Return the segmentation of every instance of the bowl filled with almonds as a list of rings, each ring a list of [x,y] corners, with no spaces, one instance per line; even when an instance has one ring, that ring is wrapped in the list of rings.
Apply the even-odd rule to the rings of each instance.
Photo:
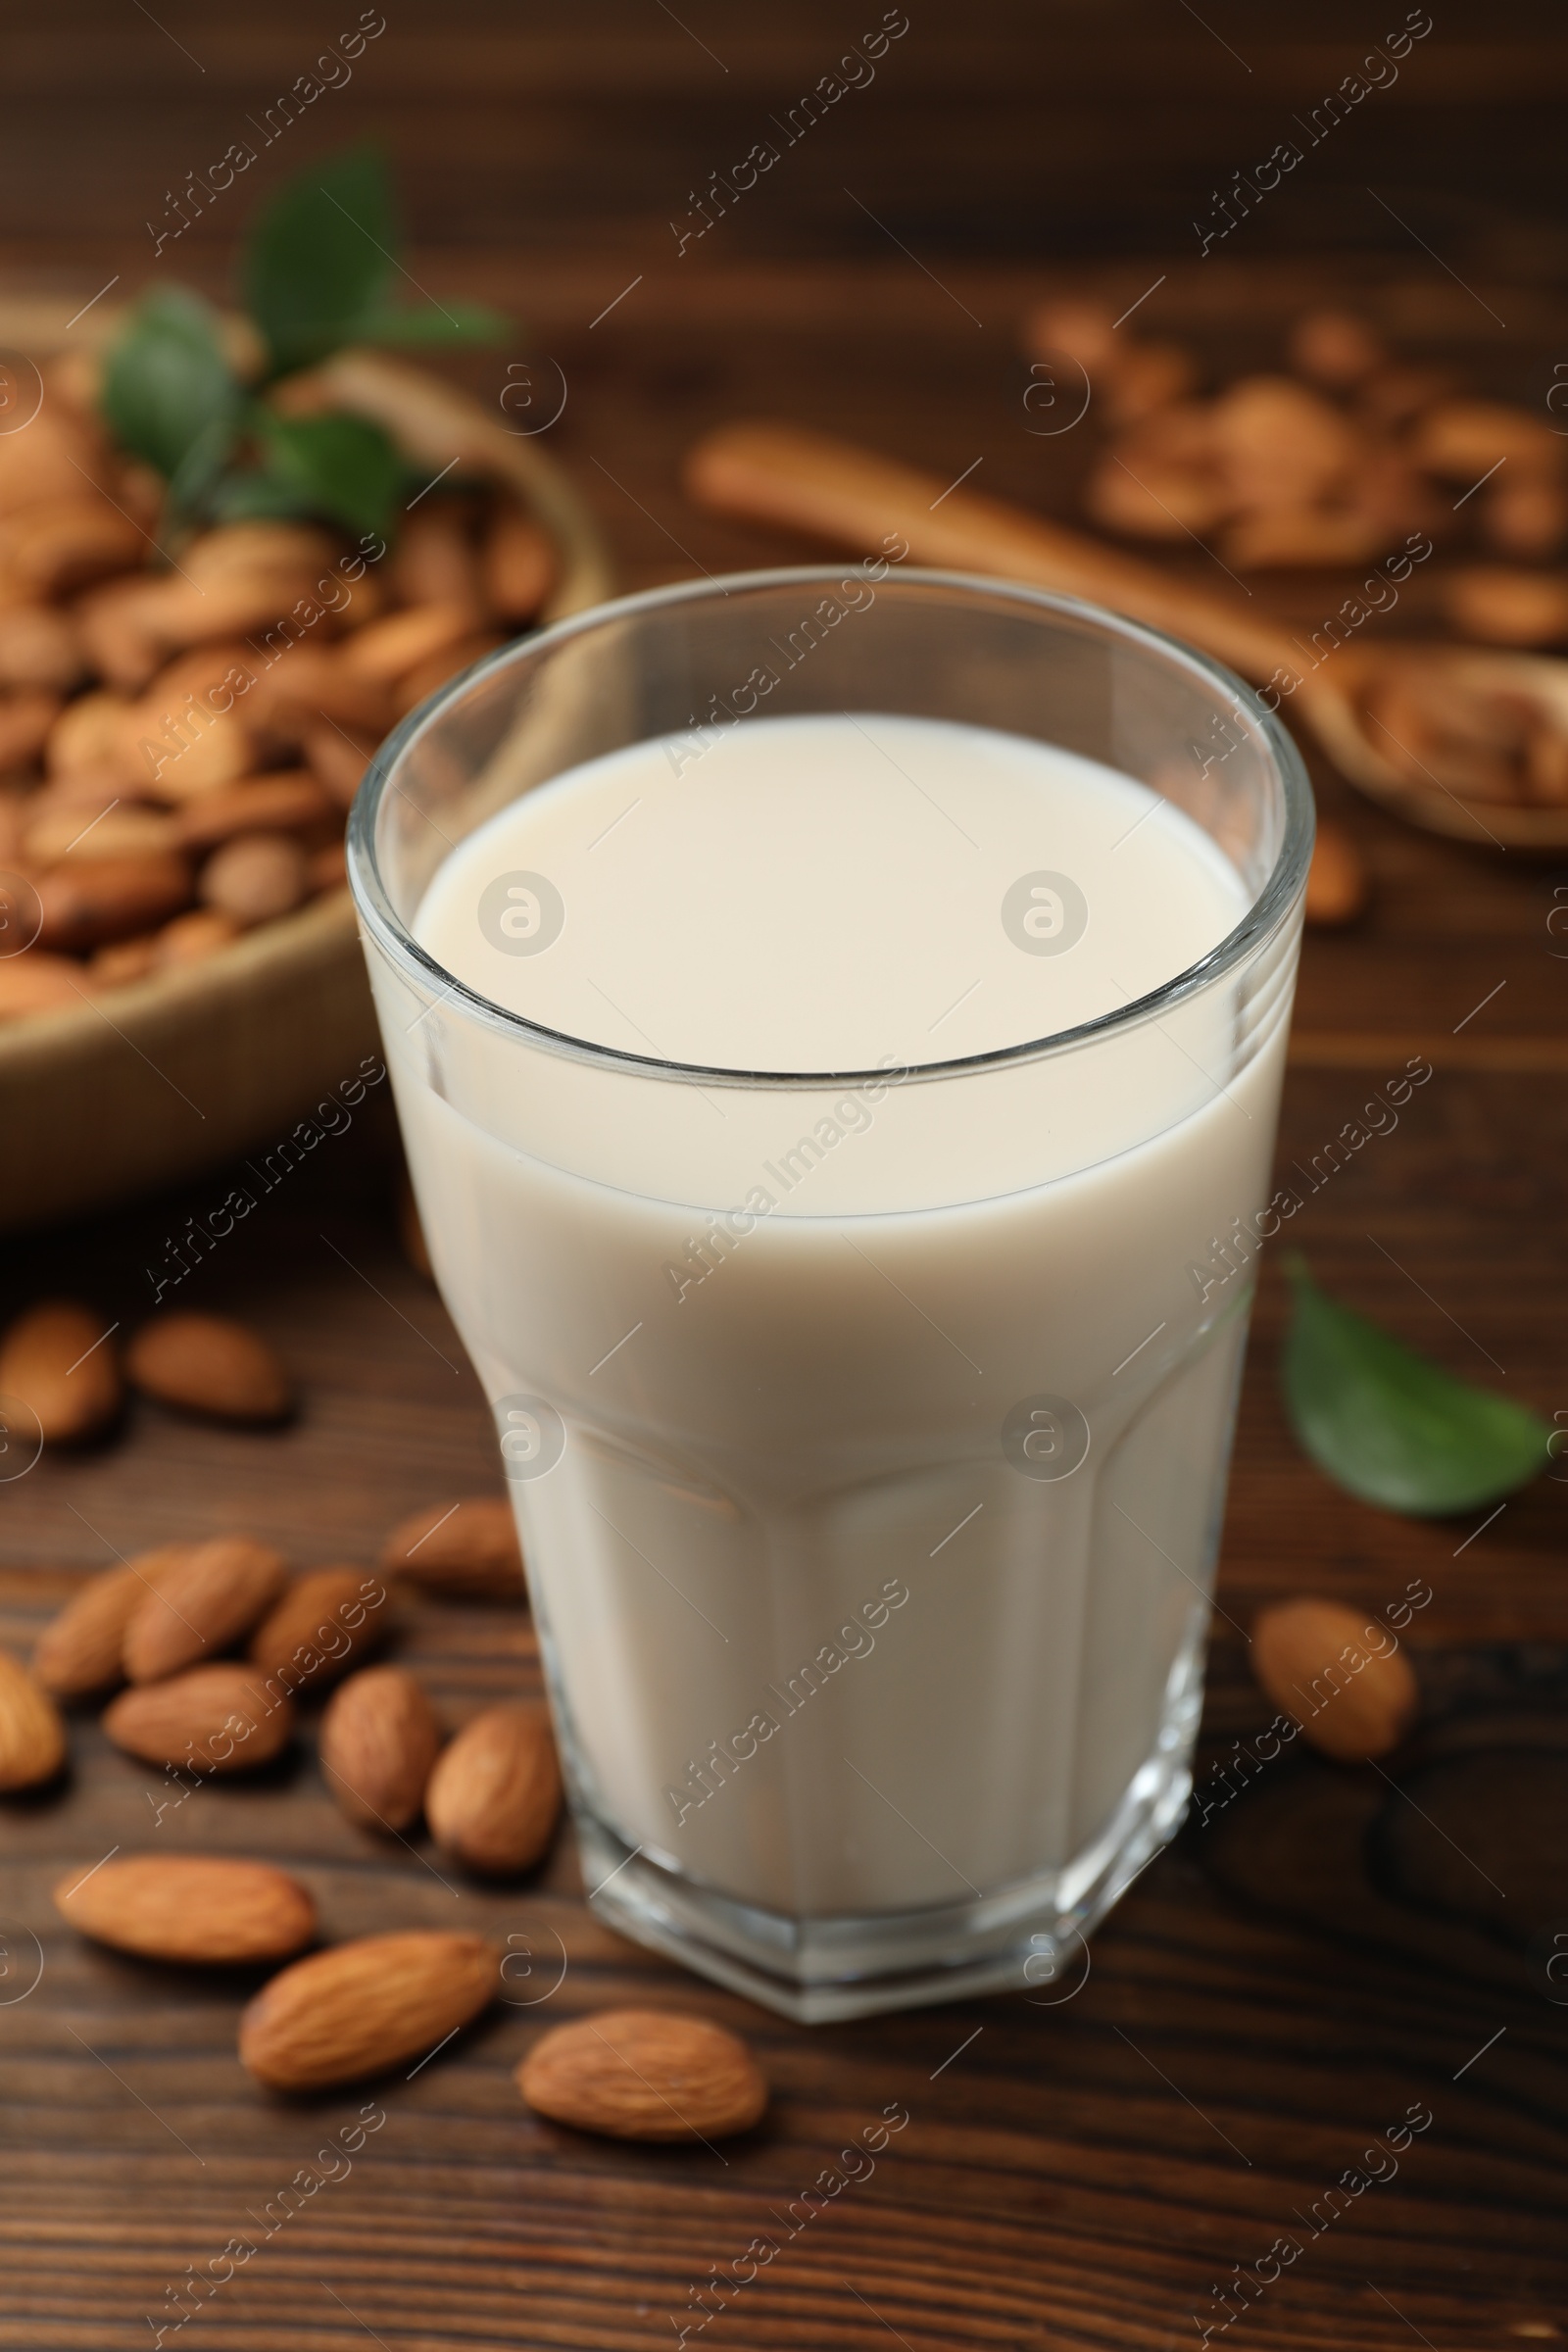
[[[256,224],[245,260],[246,316],[227,315],[174,286],[76,327],[36,302],[0,320],[10,396],[0,414],[0,1101],[11,1145],[0,1167],[0,1225],[62,1216],[181,1177],[282,1133],[376,1044],[342,863],[346,811],[367,762],[390,727],[449,678],[524,630],[604,599],[611,573],[592,521],[535,438],[386,345],[493,341],[508,322],[471,305],[394,306],[390,191],[374,152],[359,149],[282,192]]]

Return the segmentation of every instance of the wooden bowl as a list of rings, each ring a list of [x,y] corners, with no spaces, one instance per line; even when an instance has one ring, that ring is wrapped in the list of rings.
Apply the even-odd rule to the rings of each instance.
[[[281,1145],[318,1102],[379,1061],[378,1035],[347,888],[249,933],[199,965],[159,974],[82,1004],[0,1024],[0,1231],[77,1214]],[[519,493],[560,552],[559,576],[539,618],[547,622],[601,602],[613,591],[610,563],[595,526],[563,473],[531,439],[514,435],[471,399],[421,368],[368,351],[350,351],[317,370],[318,384],[333,403],[380,421],[411,459],[436,472],[456,460]],[[0,336],[41,355],[62,336],[67,313],[31,304],[23,336],[0,309]]]

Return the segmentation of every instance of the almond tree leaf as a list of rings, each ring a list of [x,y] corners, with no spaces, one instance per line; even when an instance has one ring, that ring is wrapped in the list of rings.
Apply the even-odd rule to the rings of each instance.
[[[365,319],[389,310],[399,235],[388,170],[380,151],[367,143],[311,168],[289,182],[258,218],[248,240],[243,272],[246,303],[267,343],[275,374],[311,364],[346,342],[360,339]]]
[[[295,481],[285,480],[263,467],[232,472],[218,488],[210,501],[213,519],[223,523],[254,519],[309,519],[320,514],[319,504]]]
[[[149,295],[140,303],[108,357],[100,399],[101,413],[119,444],[172,479],[200,444],[206,463],[223,463],[239,411],[241,392],[221,347],[216,314],[198,295],[173,285]]]
[[[1453,1377],[1317,1287],[1302,1257],[1286,1262],[1293,1293],[1293,1312],[1281,1368],[1284,1397],[1295,1433],[1307,1454],[1328,1478],[1363,1501],[1411,1516],[1437,1516],[1470,1510],[1508,1494],[1538,1475],[1546,1465],[1550,1427],[1525,1407]]]
[[[505,315],[482,304],[455,301],[390,309],[368,316],[358,327],[355,339],[371,343],[421,346],[500,342],[516,333],[514,323]]]
[[[364,418],[342,412],[289,418],[267,416],[258,422],[266,452],[265,477],[281,492],[292,490],[307,503],[303,511],[316,513],[359,532],[371,531],[384,535],[389,529],[404,478],[404,462],[384,430]]]

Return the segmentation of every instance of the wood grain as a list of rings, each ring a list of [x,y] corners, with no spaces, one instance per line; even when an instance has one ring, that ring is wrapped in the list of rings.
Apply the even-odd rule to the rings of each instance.
[[[625,1945],[587,1914],[568,1842],[514,1888],[456,1879],[421,1838],[389,1847],[351,1831],[323,1788],[308,1738],[269,1772],[158,1812],[171,1793],[76,1716],[69,1786],[2,1808],[0,2344],[81,2352],[153,2341],[181,2307],[168,2292],[243,2233],[257,2249],[166,2343],[237,2352],[643,2347],[675,2342],[700,2285],[765,2235],[779,2250],[690,2343],[774,2348],[1176,2347],[1218,2326],[1214,2288],[1291,2232],[1302,2251],[1225,2336],[1310,2352],[1501,2351],[1563,2328],[1564,2033],[1543,1959],[1568,1916],[1560,1850],[1568,1627],[1560,1488],[1545,1478],[1482,1529],[1387,1518],[1327,1488],[1291,1443],[1274,1389],[1283,1298],[1265,1262],[1238,1438],[1195,1817],[1097,1936],[1089,1981],[1050,2006],[1021,1995],[806,2033]],[[1064,190],[1094,138],[1094,117],[1027,182],[1011,161],[1045,64],[1019,10],[932,34],[921,100],[861,193],[903,176],[899,232],[936,217],[930,156],[981,157],[956,239],[982,257],[936,268],[982,328],[904,258],[746,263],[656,264],[655,172],[677,158],[675,202],[723,126],[692,92],[704,58],[675,31],[625,12],[592,55],[545,14],[532,51],[501,15],[466,6],[458,43],[423,18],[372,88],[417,169],[418,276],[525,308],[531,348],[556,354],[571,388],[553,445],[601,517],[628,585],[811,555],[799,544],[694,515],[676,490],[681,452],[711,421],[765,407],[891,449],[1067,515],[1088,449],[1028,437],[1014,329],[1047,272],[997,259],[1019,187]],[[1317,763],[1319,787],[1370,858],[1376,899],[1356,931],[1307,940],[1278,1165],[1304,1200],[1291,1232],[1322,1278],[1455,1369],[1559,1410],[1564,1266],[1561,972],[1548,923],[1557,876],[1495,852],[1420,839],[1357,803]],[[436,1298],[397,1254],[391,1117],[375,1096],[181,1286],[180,1301],[254,1319],[302,1382],[299,1422],[257,1436],[197,1426],[141,1403],[108,1443],[0,1487],[0,1639],[21,1648],[81,1576],[150,1543],[236,1529],[280,1544],[300,1566],[373,1559],[399,1516],[494,1484],[492,1443],[476,1385]],[[312,1886],[330,1936],[452,1923],[521,1940],[519,1992],[416,2073],[367,2091],[387,2120],[281,2223],[280,2195],[359,2115],[363,2098],[270,2101],[237,2068],[234,2022],[251,1987],[97,1951],[59,1924],[47,1890],[71,1867],[162,1842],[274,1859]],[[81,272],[82,300],[139,249],[101,208],[139,170],[154,194],[221,112],[273,79],[305,18],[290,10],[211,35],[219,85],[192,123],[175,107],[152,27],[86,12],[100,36],[81,51],[105,152],[44,196],[32,166],[76,116],[77,67],[40,30],[19,37],[11,106],[26,136],[5,159],[30,268]],[[775,2087],[763,2127],[718,2153],[599,2144],[529,2116],[510,2075],[543,2024],[627,2000],[687,2005],[749,2035]],[[1428,1716],[1388,1779],[1288,1754],[1240,1787],[1234,1757],[1269,1718],[1246,1671],[1246,1628],[1264,1599],[1308,1590],[1379,1605],[1420,1577],[1434,1593],[1410,1631]],[[1060,72],[1161,90],[1137,184],[1063,199],[1085,238],[1154,218],[1176,156],[1213,158],[1239,134],[1227,91],[1193,127],[1194,48],[1129,9],[1141,40],[1116,58],[1080,24]],[[171,1240],[227,1190],[224,1176],[10,1252],[4,1307],[62,1289],[130,1326]],[[449,1721],[540,1686],[527,1615],[409,1598],[395,1653],[422,1673]],[[1289,306],[1347,272],[1307,259],[1209,279],[1179,266],[1147,308],[1151,332],[1192,327],[1215,365],[1266,358]],[[1432,269],[1374,266],[1388,313],[1505,387],[1550,349],[1541,286],[1521,283],[1508,344]],[[1526,85],[1514,49],[1472,32],[1435,64],[1423,137],[1531,121],[1562,69],[1554,46]],[[730,55],[747,108],[790,79],[826,18],[813,8],[753,25]],[[1386,2179],[1315,2234],[1300,2219],[1414,2101],[1434,2118]],[[1313,1180],[1324,1147],[1413,1053],[1435,1065],[1393,1130]],[[1305,40],[1262,45],[1269,105],[1315,86],[1364,25],[1344,12]],[[875,2165],[802,2226],[802,2194],[890,2104],[910,2117]],[[790,197],[791,236],[833,248],[843,229],[819,179]],[[1346,588],[1303,577],[1269,591],[1281,616],[1309,625]],[[576,157],[537,222],[486,210],[498,185],[539,187]],[[1129,301],[1166,267],[1154,235],[1104,275]],[[520,57],[538,148],[514,164]],[[512,352],[460,371],[492,400]],[[642,269],[646,282],[596,328],[589,321]],[[947,114],[942,74],[969,76]],[[1523,184],[1523,149],[1494,164]]]

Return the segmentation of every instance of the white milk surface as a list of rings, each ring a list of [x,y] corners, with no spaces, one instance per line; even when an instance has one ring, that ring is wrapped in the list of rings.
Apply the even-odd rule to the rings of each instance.
[[[891,1073],[832,1092],[694,1087],[574,1066],[502,1034],[445,1044],[442,1019],[383,1021],[425,1229],[443,1290],[492,1398],[545,1398],[565,1430],[560,1460],[513,1486],[568,1747],[592,1807],[627,1843],[725,1893],[796,1918],[918,1911],[1045,1881],[1067,1900],[1185,1760],[1245,1321],[1245,1276],[1202,1302],[1187,1264],[1264,1200],[1288,1007],[1273,1010],[1255,1051],[1237,1053],[1238,1008],[1209,998],[1125,1039],[1001,1075],[921,1083],[899,1072],[1054,1035],[1144,996],[1214,949],[1246,911],[1245,886],[1205,834],[1137,782],[1069,754],[978,728],[872,714],[750,721],[692,759],[690,745],[639,744],[530,792],[460,844],[433,877],[413,928],[443,968],[497,1004],[576,1039],[718,1070]]]

